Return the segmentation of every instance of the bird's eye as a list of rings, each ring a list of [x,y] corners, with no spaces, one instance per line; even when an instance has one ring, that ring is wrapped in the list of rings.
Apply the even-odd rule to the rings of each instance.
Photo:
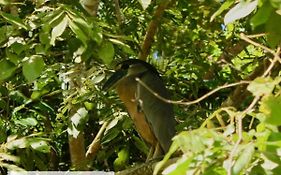
[[[123,64],[121,67],[121,69],[128,69],[129,68],[129,64]]]

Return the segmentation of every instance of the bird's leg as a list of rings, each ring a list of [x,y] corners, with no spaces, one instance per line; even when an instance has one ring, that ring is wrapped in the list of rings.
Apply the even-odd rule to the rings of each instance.
[[[143,102],[140,98],[140,86],[137,86],[135,94],[135,99],[137,106],[137,110],[138,112],[142,112]]]
[[[155,147],[153,146],[151,146],[149,152],[147,156],[146,162],[147,162],[152,159],[154,155]]]
[[[153,158],[157,158],[161,155],[162,155],[163,152],[160,146],[159,141],[155,147],[153,155]]]

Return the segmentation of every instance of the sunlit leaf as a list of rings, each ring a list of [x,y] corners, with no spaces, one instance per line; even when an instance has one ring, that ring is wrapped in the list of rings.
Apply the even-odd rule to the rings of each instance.
[[[7,5],[11,3],[11,0],[0,0],[0,4],[5,5]]]
[[[233,167],[232,171],[233,175],[237,175],[241,173],[242,170],[247,167],[251,160],[253,156],[255,149],[254,144],[250,143],[251,144],[248,144],[246,148],[241,152],[237,160],[233,166]]]
[[[64,31],[66,28],[68,24],[68,18],[66,15],[59,24],[52,29],[52,31],[50,43],[51,45],[55,45],[55,41],[57,37],[61,36]]]
[[[93,77],[92,80],[93,83],[96,84],[100,83],[101,81],[105,79],[105,74],[103,73],[101,74],[100,74],[96,76]]]
[[[176,163],[171,165],[164,170],[163,173],[163,174],[174,175],[180,175],[188,173],[188,170],[191,163],[194,157],[192,156],[188,157],[184,156],[182,156]]]
[[[133,50],[131,49],[129,45],[126,44],[119,40],[115,39],[109,39],[110,42],[111,40],[111,42],[120,46],[121,46],[122,50],[126,53],[133,55],[135,54]]]
[[[110,122],[107,126],[105,132],[106,134],[107,132],[108,131],[117,125],[117,123],[123,118],[121,117],[115,117],[114,119],[110,121]]]
[[[153,175],[159,174],[159,173],[161,169],[169,159],[173,153],[177,152],[175,151],[179,149],[179,145],[178,145],[177,141],[173,141],[169,149],[168,153],[166,153],[166,154],[163,159],[164,160],[162,160],[156,164],[155,168],[154,169]]]
[[[120,134],[121,130],[119,128],[115,127],[115,128],[110,129],[104,136],[102,139],[102,144],[105,144],[110,142]]]
[[[177,143],[182,151],[185,152],[191,152],[198,153],[202,151],[206,148],[204,144],[202,139],[205,139],[199,135],[198,132],[199,131],[193,131],[189,132],[185,131],[186,132],[182,132],[174,137],[174,142],[178,142]]]
[[[30,146],[34,149],[41,152],[46,153],[48,153],[50,151],[50,147],[47,143],[46,141],[42,140],[35,138],[37,139],[34,139],[30,140]]]
[[[11,14],[5,13],[2,12],[1,14],[4,19],[5,19],[12,24],[14,24],[26,30],[29,30],[30,28],[28,25],[24,24],[24,22],[18,17]]]
[[[26,148],[28,145],[27,139],[25,138],[19,138],[21,139],[16,139],[9,142],[7,142],[6,147],[9,149],[13,150],[19,148]]]
[[[138,0],[142,6],[144,10],[150,5],[151,1],[152,0]]]
[[[279,84],[279,83],[281,80],[280,78],[278,78],[274,80],[272,78],[268,77],[266,78],[258,77],[248,85],[247,90],[248,90],[253,93],[254,96],[268,95],[271,94],[271,93],[276,85]]]
[[[39,77],[44,69],[45,65],[44,61],[42,57],[38,55],[34,55],[29,58],[28,59],[27,61],[23,62],[23,66],[22,68],[23,70],[23,74],[27,81],[30,82],[34,81],[35,79]]]
[[[229,0],[225,1],[215,13],[211,16],[210,21],[212,22],[216,16],[220,15],[223,11],[227,10],[234,2],[233,0]]]
[[[266,117],[266,122],[277,126],[281,125],[281,112],[280,108],[281,104],[281,96],[276,97],[272,96],[274,95],[264,96],[261,102],[260,111],[264,113],[265,114],[267,118]]]
[[[71,127],[68,127],[67,130],[68,134],[74,138],[77,138],[80,133],[80,132],[72,123]]]
[[[0,161],[1,159],[4,160],[2,159],[9,161],[18,162],[19,160],[19,158],[15,156],[5,153],[0,153]]]
[[[236,20],[240,19],[249,15],[252,11],[256,9],[258,2],[259,1],[255,0],[250,2],[248,1],[242,1],[237,4],[231,9],[230,9],[226,15],[225,14],[224,21],[225,25],[226,25],[235,21]]]
[[[117,155],[119,156],[114,160],[114,163],[113,161],[115,171],[116,171],[120,170],[126,166],[129,159],[129,152],[128,148],[124,148],[120,150]]]
[[[15,123],[18,124],[26,126],[36,126],[38,123],[36,119],[31,117],[27,117],[29,118],[19,119],[21,120],[16,120]]]
[[[114,47],[112,43],[108,41],[104,41],[101,45],[98,51],[99,58],[103,60],[105,64],[110,64],[114,57],[115,51],[114,52]]]
[[[95,105],[95,103],[87,102],[88,101],[84,102],[85,108],[88,110],[90,110],[94,109]]]
[[[79,127],[77,126],[83,122],[84,123],[87,118],[88,111],[83,107],[83,108],[78,109],[76,113],[72,116],[70,120],[71,120],[71,121],[75,127]]]

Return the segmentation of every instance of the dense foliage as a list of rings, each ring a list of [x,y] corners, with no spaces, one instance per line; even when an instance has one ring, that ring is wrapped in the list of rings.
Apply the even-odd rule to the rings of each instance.
[[[280,151],[281,147],[281,134],[278,128],[281,124],[280,70],[281,16],[281,2],[274,0],[234,1],[235,0],[219,1],[205,0],[201,1],[151,0],[94,0],[68,1],[45,0],[33,1],[0,0],[0,169],[3,174],[10,170],[95,170],[116,171],[125,169],[132,165],[144,162],[149,149],[135,130],[126,110],[114,91],[104,92],[101,87],[117,62],[131,58],[138,58],[148,61],[159,70],[171,94],[178,123],[177,128],[178,133],[174,138],[170,151],[156,167],[154,173],[157,174],[174,152],[181,152],[171,166],[165,168],[164,174],[277,174],[281,171]]]

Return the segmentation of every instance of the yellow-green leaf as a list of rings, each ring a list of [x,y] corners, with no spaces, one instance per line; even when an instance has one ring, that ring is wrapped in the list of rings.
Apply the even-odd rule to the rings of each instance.
[[[281,112],[280,108],[281,106],[281,96],[275,97],[272,95],[268,96],[266,96],[262,99],[260,109],[261,113],[262,112],[266,115],[266,119],[265,121],[270,124],[277,125],[277,126],[281,125]]]

